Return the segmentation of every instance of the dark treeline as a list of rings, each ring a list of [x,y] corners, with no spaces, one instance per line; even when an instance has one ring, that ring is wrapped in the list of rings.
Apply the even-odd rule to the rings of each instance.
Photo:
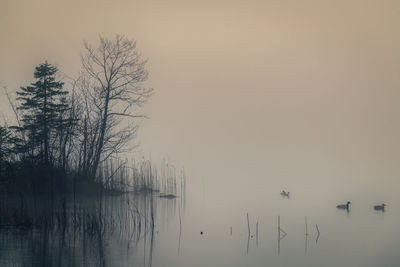
[[[14,125],[5,124],[0,127],[0,177],[1,189],[7,192],[33,193],[85,191],[105,189],[115,175],[114,170],[122,176],[121,167],[126,161],[116,160],[120,154],[131,148],[128,143],[135,137],[138,125],[137,119],[143,117],[137,112],[152,93],[152,89],[144,86],[143,82],[147,79],[148,73],[145,67],[146,62],[137,50],[135,41],[122,36],[117,36],[111,40],[101,37],[97,46],[85,43],[82,57],[82,69],[79,76],[71,82],[65,82],[61,77],[59,69],[47,61],[35,67],[33,83],[19,89],[15,100],[7,96],[16,118]],[[108,177],[104,177],[104,168],[116,162],[121,166],[114,166]]]

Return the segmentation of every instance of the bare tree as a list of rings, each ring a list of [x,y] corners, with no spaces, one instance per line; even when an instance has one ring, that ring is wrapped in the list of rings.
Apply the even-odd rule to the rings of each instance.
[[[83,74],[80,85],[84,97],[83,104],[86,110],[83,116],[83,143],[82,148],[84,168],[91,177],[95,177],[100,163],[114,154],[118,153],[135,134],[137,129],[137,123],[124,121],[124,119],[134,119],[142,116],[138,115],[137,111],[152,93],[152,89],[144,87],[141,83],[147,80],[148,74],[145,68],[146,61],[142,59],[136,48],[136,42],[118,34],[113,41],[100,36],[100,42],[98,47],[93,47],[85,41],[85,52],[82,56]]]

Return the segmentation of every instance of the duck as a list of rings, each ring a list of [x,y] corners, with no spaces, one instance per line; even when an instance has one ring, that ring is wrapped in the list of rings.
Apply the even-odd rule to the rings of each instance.
[[[384,211],[385,209],[386,204],[382,203],[384,204],[379,205],[375,205],[374,208],[374,210],[380,211]]]
[[[290,193],[291,192],[285,192],[285,190],[281,190],[283,191],[279,194],[282,195],[284,197],[288,197],[289,199]]]
[[[337,205],[337,209],[344,209],[349,210],[349,205],[352,203],[349,201],[348,200],[346,204],[341,204]]]

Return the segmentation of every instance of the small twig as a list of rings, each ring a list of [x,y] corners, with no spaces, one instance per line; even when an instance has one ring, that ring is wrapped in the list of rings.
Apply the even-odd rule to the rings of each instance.
[[[305,232],[306,230],[305,234],[306,236],[310,235],[308,233],[308,229],[307,216],[305,216]]]
[[[278,236],[279,240],[282,240],[287,234],[280,226],[280,216],[278,216]],[[283,233],[283,236],[280,234]]]
[[[256,227],[256,244],[258,247],[258,222],[257,220]]]
[[[249,216],[247,212],[247,216],[248,230],[248,235],[250,238],[250,229]]]

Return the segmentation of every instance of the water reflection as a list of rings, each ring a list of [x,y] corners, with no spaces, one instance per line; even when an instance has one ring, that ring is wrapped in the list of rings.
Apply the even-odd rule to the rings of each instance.
[[[220,206],[217,201],[210,201],[206,211],[201,213],[202,196],[200,191],[198,198],[198,207],[191,197],[189,209],[185,210],[185,199],[179,195],[175,198],[161,198],[155,195],[126,194],[112,197],[75,199],[59,198],[51,215],[48,211],[50,204],[46,199],[16,196],[1,200],[0,257],[0,266],[160,266],[164,267],[193,266],[348,266],[347,262],[356,262],[353,266],[365,266],[362,256],[368,250],[368,255],[372,255],[375,248],[363,246],[366,234],[383,247],[389,241],[394,244],[399,241],[395,226],[398,219],[393,211],[387,212],[374,209],[374,200],[355,199],[354,203],[368,203],[364,206],[355,206],[350,217],[341,213],[345,210],[335,208],[335,197],[324,203],[314,202],[308,199],[304,200],[299,196],[294,200],[284,200],[272,188],[270,193],[264,198],[262,207],[252,208],[255,203],[248,200],[238,201],[236,205],[229,210],[230,201],[226,201],[227,206]],[[390,259],[377,259],[381,262],[398,263],[398,258],[391,250],[387,255],[395,255]],[[376,263],[369,266],[385,266]],[[391,204],[392,210],[397,207]]]
[[[308,231],[308,227],[307,216],[305,218],[305,254],[307,254],[307,247],[309,235]]]
[[[280,220],[280,216],[278,216],[278,256],[280,253],[280,246],[281,240],[283,240],[287,235],[287,234],[281,227]]]
[[[156,236],[155,226],[156,216],[160,216],[158,220],[168,222],[168,216],[173,216],[177,205],[180,213],[184,202],[173,199],[162,199],[156,196],[139,194],[127,194],[119,196],[84,198],[74,201],[65,197],[60,199],[53,210],[49,207],[49,201],[45,198],[30,199],[21,197],[2,196],[0,232],[0,266],[115,266],[115,258],[120,257],[117,265],[123,265],[131,262],[129,258],[139,249],[139,244],[143,245],[143,266],[152,266],[152,261]],[[160,205],[162,212],[157,212]]]
[[[316,229],[317,233],[316,241],[315,241],[317,245],[320,235],[320,233],[319,228],[317,224],[315,224]]]

